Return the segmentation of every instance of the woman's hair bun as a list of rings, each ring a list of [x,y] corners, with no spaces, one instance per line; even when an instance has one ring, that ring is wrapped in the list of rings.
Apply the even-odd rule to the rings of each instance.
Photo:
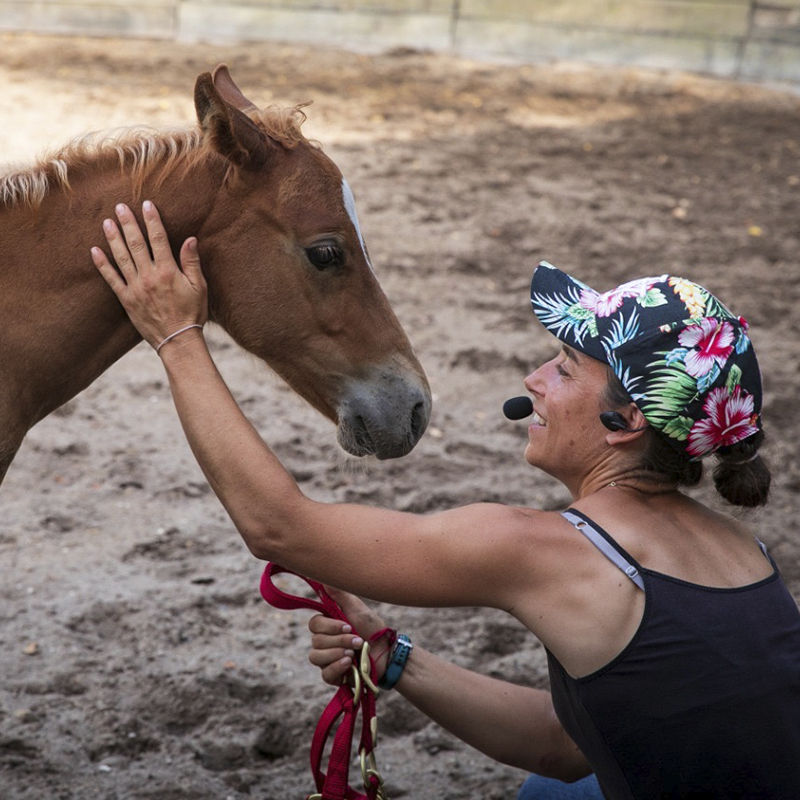
[[[726,448],[720,449],[716,454],[718,462],[713,471],[713,478],[716,489],[722,497],[732,504],[744,507],[753,507],[764,505],[768,500],[771,482],[771,473],[759,451],[764,439],[764,434],[761,430],[749,438]]]

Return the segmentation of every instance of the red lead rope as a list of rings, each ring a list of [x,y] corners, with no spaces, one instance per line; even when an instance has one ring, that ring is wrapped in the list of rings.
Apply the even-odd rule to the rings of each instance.
[[[311,766],[318,794],[309,795],[307,800],[386,800],[382,780],[375,766],[374,752],[377,726],[375,704],[377,691],[369,686],[375,687],[377,679],[374,661],[368,657],[367,644],[368,667],[363,658],[361,671],[354,667],[354,685],[343,684],[322,713],[313,737],[310,754]],[[338,604],[330,597],[321,584],[273,563],[268,563],[261,580],[260,591],[265,601],[276,608],[287,610],[309,609],[350,624]],[[353,736],[359,709],[362,719],[359,751],[365,794],[350,788],[348,778]],[[319,600],[298,597],[282,591],[273,584],[273,576],[282,573],[294,575],[305,581],[317,595]],[[339,718],[328,762],[327,772],[323,772],[321,764],[326,743]],[[372,635],[371,642],[386,634],[386,629]]]

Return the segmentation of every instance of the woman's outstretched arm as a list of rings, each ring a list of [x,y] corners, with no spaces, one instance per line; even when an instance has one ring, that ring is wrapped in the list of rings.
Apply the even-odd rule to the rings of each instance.
[[[158,351],[167,373],[175,406],[189,443],[210,484],[253,554],[314,578],[372,598],[403,605],[432,606],[478,605],[510,609],[518,606],[522,595],[528,598],[539,582],[557,582],[560,559],[540,538],[547,527],[546,515],[496,504],[474,504],[427,516],[347,503],[320,503],[306,496],[241,411],[216,368],[200,327],[206,318],[206,292],[197,250],[190,239],[181,250],[181,268],[175,263],[161,219],[152,203],[142,208],[148,236],[144,236],[131,210],[123,206],[117,209],[119,224],[107,220],[105,230],[116,268],[98,247],[91,252],[96,265],[146,340],[156,349],[175,333]],[[519,555],[536,551],[527,564]]]

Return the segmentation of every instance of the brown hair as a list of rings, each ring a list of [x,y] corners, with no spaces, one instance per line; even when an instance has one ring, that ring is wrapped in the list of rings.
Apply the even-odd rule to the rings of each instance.
[[[765,437],[760,429],[756,434],[729,447],[722,447],[714,455],[719,460],[713,471],[713,479],[716,490],[725,500],[734,505],[745,507],[755,507],[767,503],[771,481],[770,470],[758,452]],[[690,460],[684,451],[675,447],[669,437],[651,427],[646,433],[648,441],[640,464],[630,470],[631,474],[645,480],[672,483],[679,487],[690,487],[698,484],[703,477],[703,462]],[[607,384],[603,398],[604,408],[618,409],[634,401],[609,366],[607,373]]]

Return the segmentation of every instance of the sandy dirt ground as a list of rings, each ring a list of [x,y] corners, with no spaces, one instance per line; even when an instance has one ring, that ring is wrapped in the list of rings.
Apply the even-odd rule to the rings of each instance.
[[[428,373],[436,400],[429,434],[411,455],[399,461],[354,465],[340,455],[331,427],[218,330],[209,333],[219,366],[246,412],[311,496],[425,512],[482,499],[554,509],[569,503],[564,488],[523,464],[525,426],[502,419],[502,400],[521,391],[521,378],[555,348],[531,318],[527,293],[533,265],[545,257],[603,291],[633,276],[682,272],[719,293],[750,322],[766,381],[766,419],[775,479],[773,503],[753,520],[800,598],[798,429],[800,288],[800,98],[790,93],[685,75],[582,67],[493,65],[404,50],[379,56],[270,44],[237,47],[4,35],[0,39],[2,161],[26,160],[83,132],[137,123],[191,122],[194,77],[224,60],[245,92],[260,105],[313,101],[305,129],[338,163],[354,188],[365,235],[382,282]],[[307,662],[306,612],[275,612],[256,592],[262,565],[250,556],[195,465],[179,430],[158,358],[141,345],[76,398],[31,431],[0,492],[0,796],[6,800],[193,800],[250,797],[273,800],[302,797],[313,788],[306,760],[311,733],[330,692]],[[392,797],[509,800],[525,776],[470,750],[392,696],[381,698],[378,760]],[[513,681],[546,686],[543,649],[513,620],[495,611],[383,609],[390,623],[462,665]],[[696,495],[715,503],[706,487]]]

